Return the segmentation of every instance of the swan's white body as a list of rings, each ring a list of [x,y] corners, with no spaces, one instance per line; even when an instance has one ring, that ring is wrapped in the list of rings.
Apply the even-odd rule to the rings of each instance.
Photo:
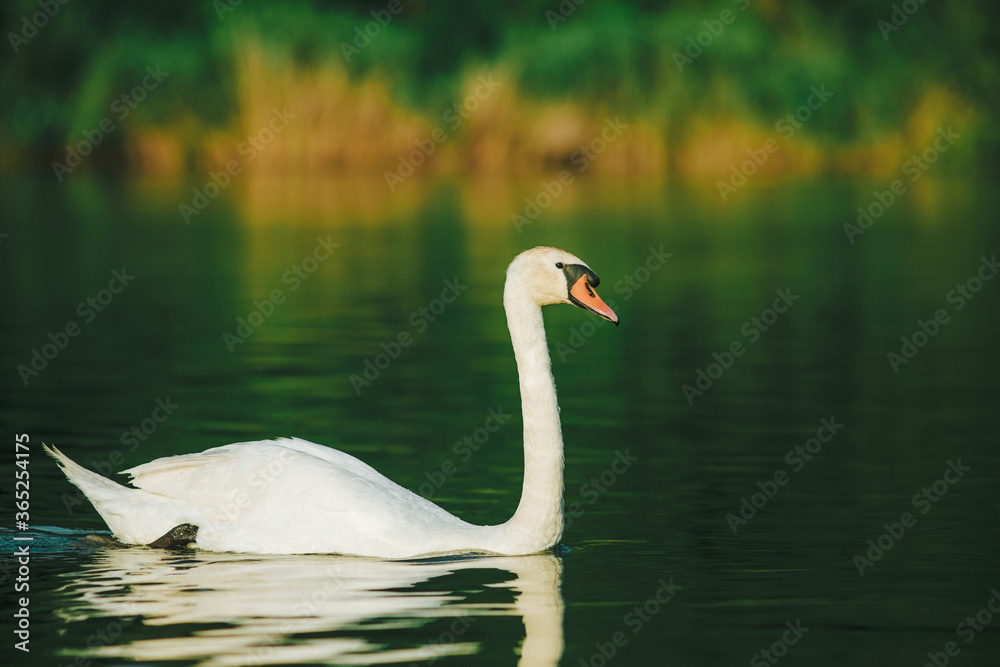
[[[136,489],[125,487],[83,468],[54,448],[50,450],[68,477],[90,500],[118,539],[129,544],[150,544],[181,523],[198,526],[196,547],[206,550],[274,554],[303,553],[333,553],[392,558],[470,551],[514,555],[535,553],[556,545],[563,530],[563,446],[556,395],[540,306],[557,303],[575,303],[617,323],[617,317],[591,289],[600,281],[580,259],[555,248],[536,248],[518,255],[508,268],[504,302],[519,374],[524,426],[525,470],[521,499],[514,516],[504,524],[483,527],[462,521],[428,500],[396,484],[366,464],[344,452],[295,438],[232,444],[193,454],[162,458],[127,470]]]

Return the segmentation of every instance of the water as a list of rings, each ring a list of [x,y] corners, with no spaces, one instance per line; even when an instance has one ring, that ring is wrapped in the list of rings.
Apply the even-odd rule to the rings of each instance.
[[[390,197],[381,181],[262,180],[237,182],[186,225],[177,210],[196,184],[72,179],[66,187],[27,177],[2,185],[7,212],[0,244],[2,404],[10,452],[16,432],[30,435],[30,507],[30,657],[15,650],[8,630],[2,651],[31,664],[431,664],[773,664],[921,665],[955,641],[953,665],[996,664],[999,626],[987,604],[999,582],[996,424],[998,357],[995,351],[1000,282],[974,280],[1000,246],[998,195],[990,183],[922,180],[851,244],[843,228],[880,184],[830,181],[755,183],[722,204],[711,185],[577,182],[518,235],[509,217],[539,192],[538,182],[409,183]],[[584,258],[602,278],[600,292],[622,317],[617,329],[568,306],[545,310],[566,440],[567,527],[561,552],[522,558],[462,558],[399,562],[330,556],[274,557],[106,548],[85,539],[104,525],[41,451],[41,442],[56,444],[84,465],[111,473],[155,458],[238,441],[294,435],[344,449],[471,522],[502,523],[515,508],[522,480],[517,375],[500,303],[504,268],[515,253],[538,244],[561,246]],[[4,527],[4,609],[14,608],[13,523]],[[25,386],[18,369],[51,342],[66,344]],[[921,343],[893,366],[887,353],[903,354],[901,335]],[[495,434],[483,429],[491,415],[509,415]],[[980,632],[961,624],[978,613]],[[260,325],[239,330],[237,317]]]

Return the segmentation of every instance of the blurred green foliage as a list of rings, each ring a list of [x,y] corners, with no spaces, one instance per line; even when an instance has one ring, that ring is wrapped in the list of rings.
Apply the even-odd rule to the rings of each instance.
[[[1000,104],[1000,63],[997,58],[997,4],[981,0],[966,3],[831,1],[804,3],[756,0],[663,3],[646,0],[574,3],[570,0],[519,0],[499,5],[482,0],[437,2],[399,0],[400,13],[391,15],[392,3],[300,1],[262,6],[228,0],[141,5],[121,0],[88,0],[59,5],[57,0],[20,0],[2,4],[0,20],[8,44],[1,71],[0,154],[3,163],[44,162],[107,114],[110,101],[141,82],[146,66],[158,64],[170,74],[167,94],[154,94],[136,108],[130,125],[227,129],[238,116],[236,44],[250,34],[305,71],[320,63],[338,63],[355,81],[376,74],[388,83],[397,104],[436,115],[460,94],[462,74],[474,68],[501,70],[516,83],[519,94],[538,100],[558,100],[655,120],[677,137],[696,119],[730,118],[767,128],[802,103],[811,85],[824,84],[839,97],[810,124],[810,132],[827,144],[874,141],[887,133],[904,132],[915,107],[933,91],[946,99],[944,113],[955,110],[971,120],[972,156],[980,165],[993,163],[1000,147],[1000,132],[991,118]],[[736,16],[695,58],[679,67],[677,56],[718,20],[724,9]],[[371,25],[368,43],[347,58],[343,51],[378,16],[391,17],[386,26]],[[59,9],[28,39],[29,23],[44,7]],[[884,29],[895,11],[907,18],[897,31]],[[123,132],[108,136],[109,145],[120,145]],[[101,153],[113,160],[114,150]]]

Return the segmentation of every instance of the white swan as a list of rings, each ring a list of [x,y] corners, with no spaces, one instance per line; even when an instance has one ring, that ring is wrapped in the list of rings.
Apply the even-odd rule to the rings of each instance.
[[[503,299],[518,370],[523,417],[525,466],[521,500],[511,520],[496,526],[479,526],[465,522],[426,499],[394,483],[363,462],[343,452],[295,438],[232,444],[193,454],[161,458],[125,471],[137,489],[125,487],[78,465],[54,447],[47,448],[69,479],[87,496],[117,538],[127,544],[161,546],[188,544],[204,550],[266,554],[333,553],[388,558],[401,558],[453,552],[486,552],[507,555],[534,554],[556,545],[563,531],[563,446],[556,393],[540,306],[569,302],[617,324],[619,318],[596,293],[599,277],[576,256],[556,248],[540,247],[520,253],[508,267]]]

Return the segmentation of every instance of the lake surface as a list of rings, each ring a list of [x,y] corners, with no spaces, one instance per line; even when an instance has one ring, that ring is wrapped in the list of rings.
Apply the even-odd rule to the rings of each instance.
[[[2,402],[8,465],[15,460],[15,433],[30,436],[30,527],[3,523],[3,654],[23,664],[453,664],[498,665],[713,664],[922,665],[935,657],[955,665],[994,665],[1000,655],[1000,459],[997,428],[1000,290],[993,259],[1000,251],[1000,197],[994,183],[922,178],[860,234],[844,232],[885,182],[754,182],[722,203],[713,184],[575,182],[518,231],[511,220],[544,192],[542,181],[408,182],[390,194],[384,182],[297,179],[236,181],[186,223],[179,210],[204,184],[75,178],[65,184],[27,177],[0,185],[6,210],[0,239]],[[105,526],[41,450],[49,442],[90,468],[109,474],[161,456],[193,452],[225,443],[293,435],[343,449],[469,521],[496,524],[510,518],[520,494],[522,454],[517,377],[501,304],[504,269],[514,254],[536,245],[556,245],[582,257],[602,277],[599,291],[622,318],[618,328],[566,306],[545,309],[566,444],[567,529],[559,552],[520,558],[451,558],[396,562],[332,556],[273,557],[102,547],[85,538]],[[16,548],[30,545],[30,655],[15,650],[11,615],[18,606]],[[482,429],[495,414],[512,415],[494,434]],[[7,474],[3,497],[13,498],[14,476]]]

